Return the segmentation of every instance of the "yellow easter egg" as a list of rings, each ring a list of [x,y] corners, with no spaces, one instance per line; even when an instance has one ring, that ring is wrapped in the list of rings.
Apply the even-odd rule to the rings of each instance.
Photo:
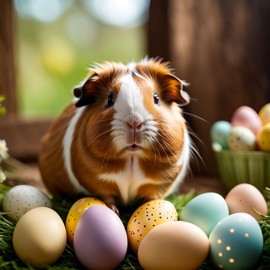
[[[270,151],[270,122],[263,126],[263,127],[258,135],[258,145],[260,149],[260,150],[265,151]]]
[[[264,125],[270,122],[270,103],[265,104],[262,108],[261,108],[259,112],[259,116],[261,120],[263,125]]]
[[[106,206],[106,204],[102,201],[96,198],[89,197],[85,197],[80,199],[73,204],[68,213],[66,220],[66,226],[67,236],[69,243],[73,245],[73,241],[75,230],[76,227],[79,220],[86,210],[95,205],[102,205]]]
[[[140,264],[143,269],[152,270],[163,269],[192,270],[199,269],[207,257],[209,252],[209,239],[202,229],[191,223],[183,221],[173,221],[164,223],[154,228],[145,236],[140,245],[138,251],[138,259]]]
[[[173,204],[166,200],[159,199],[157,200],[153,200],[143,204],[133,213],[129,220],[127,227],[127,232],[129,244],[133,251],[137,252],[139,246],[142,240],[147,234],[151,230],[158,225],[170,221],[176,221],[178,218],[178,214]]]
[[[47,207],[37,207],[30,210],[22,216],[16,225],[13,235],[13,247],[18,257],[24,262],[34,267],[48,269],[48,266],[54,264],[58,260],[65,250],[67,238],[64,224],[60,216],[53,210]]]

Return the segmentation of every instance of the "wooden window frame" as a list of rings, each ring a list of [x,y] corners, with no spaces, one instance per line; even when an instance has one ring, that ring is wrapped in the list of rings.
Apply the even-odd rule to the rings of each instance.
[[[3,117],[0,118],[0,139],[5,139],[8,145],[10,155],[21,160],[36,160],[39,149],[40,141],[42,136],[49,126],[52,120],[48,119],[26,120],[21,118],[18,112],[17,94],[16,87],[16,71],[15,48],[15,35],[16,31],[15,22],[15,14],[12,0],[8,0],[6,1],[0,1],[0,8],[1,12],[0,21],[0,55],[1,59],[0,64],[0,95],[5,97],[5,100],[3,104],[7,110],[7,114]]]

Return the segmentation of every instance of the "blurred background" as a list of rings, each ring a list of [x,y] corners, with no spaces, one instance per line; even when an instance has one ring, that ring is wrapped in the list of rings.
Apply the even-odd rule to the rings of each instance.
[[[51,122],[72,99],[72,88],[86,76],[88,68],[96,62],[111,60],[125,62],[136,61],[146,56],[159,56],[172,62],[177,76],[189,82],[190,86],[187,90],[192,98],[191,103],[183,109],[191,131],[196,135],[192,137],[203,161],[194,162],[193,174],[214,175],[216,171],[215,159],[211,149],[209,133],[212,124],[219,119],[229,121],[235,109],[242,105],[248,105],[257,111],[270,100],[270,0],[239,0],[235,1],[215,0],[78,0],[9,0],[0,2],[0,94],[6,97],[5,105],[9,114],[0,119],[0,134],[8,143],[11,154],[23,160],[36,160],[41,137]]]
[[[149,0],[75,0],[13,0],[16,14],[17,36],[16,53],[18,76],[18,92],[20,96],[18,106],[22,117],[55,117],[72,98],[71,88],[85,77],[89,67],[96,62],[110,61],[111,60],[125,62],[138,60],[146,55],[146,38],[144,27],[148,19]]]

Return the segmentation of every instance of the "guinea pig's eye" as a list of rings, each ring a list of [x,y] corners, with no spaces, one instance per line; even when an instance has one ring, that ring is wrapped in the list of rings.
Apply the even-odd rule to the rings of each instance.
[[[114,105],[115,101],[113,94],[112,92],[108,97],[107,103],[106,107],[112,107]]]
[[[159,98],[157,94],[158,93],[154,93],[153,95],[154,103],[157,105],[159,105]]]

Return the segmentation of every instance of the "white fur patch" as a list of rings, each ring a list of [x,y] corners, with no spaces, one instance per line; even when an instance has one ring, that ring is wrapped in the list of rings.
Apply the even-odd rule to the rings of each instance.
[[[126,125],[131,119],[143,123],[145,125],[149,122],[153,123],[152,119],[152,115],[145,109],[143,101],[143,97],[141,92],[138,86],[131,75],[134,70],[134,68],[131,64],[130,68],[130,72],[118,80],[121,85],[114,107],[115,110],[114,119],[112,122],[112,132],[114,139],[114,143],[118,150],[120,150],[127,146],[126,135]]]
[[[149,179],[147,179],[142,171],[139,166],[138,161],[138,157],[134,156],[129,159],[129,160],[126,166],[121,172],[117,173],[106,173],[99,175],[100,179],[107,181],[112,181],[116,183],[120,191],[120,194],[123,201],[126,204],[134,199],[140,186],[141,186],[148,183],[152,183],[156,184],[156,181]]]
[[[86,108],[87,107],[82,107],[77,109],[77,110],[71,119],[64,136],[63,141],[63,153],[64,163],[70,182],[76,191],[81,192],[86,194],[90,194],[89,193],[84,187],[82,187],[74,174],[72,169],[71,156],[71,148],[75,129],[79,119]]]
[[[176,191],[183,180],[187,172],[189,164],[190,156],[190,138],[188,132],[189,131],[185,131],[184,136],[184,141],[183,148],[177,163],[177,166],[182,166],[182,168],[180,172],[174,182],[171,186],[169,190],[167,192],[166,196],[175,191]]]
[[[145,109],[143,105],[143,98],[141,93],[132,76],[131,72],[128,73],[128,74],[122,77],[119,81],[120,85],[121,83],[121,88],[117,97],[114,107],[116,111],[117,112],[121,112],[122,116],[127,116],[131,114],[137,113],[141,115],[141,117],[145,118],[145,117],[148,113]]]

